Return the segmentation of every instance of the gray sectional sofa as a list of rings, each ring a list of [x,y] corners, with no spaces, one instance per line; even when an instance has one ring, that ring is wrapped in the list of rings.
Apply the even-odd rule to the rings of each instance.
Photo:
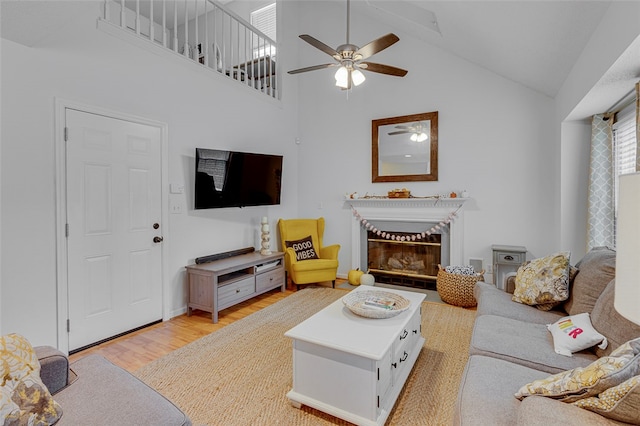
[[[90,355],[76,361],[70,365],[67,357],[55,348],[47,346],[39,346],[34,348],[41,365],[40,377],[55,400],[62,408],[63,415],[55,425],[143,425],[184,426],[191,425],[190,419],[169,400],[126,371],[99,355]]]
[[[498,289],[494,285],[482,282],[477,282],[474,293],[478,302],[477,313],[470,346],[470,356],[461,379],[453,424],[466,426],[479,425],[601,425],[622,424],[589,411],[553,399],[540,396],[529,396],[520,401],[513,396],[523,385],[559,372],[574,368],[587,366],[599,357],[608,355],[621,344],[640,336],[640,327],[620,316],[613,307],[615,267],[615,251],[602,247],[591,250],[576,266],[578,271],[570,287],[570,297],[566,302],[549,312],[511,301],[512,295]],[[605,350],[596,347],[576,353],[569,357],[555,353],[552,338],[546,326],[567,315],[574,315],[589,311],[594,328],[608,339],[609,345]]]

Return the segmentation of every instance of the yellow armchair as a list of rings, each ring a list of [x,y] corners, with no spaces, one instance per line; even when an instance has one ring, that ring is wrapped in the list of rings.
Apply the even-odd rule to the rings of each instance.
[[[322,217],[317,219],[280,219],[278,223],[281,240],[282,250],[285,254],[285,266],[286,272],[296,286],[327,281],[331,281],[334,288],[338,266],[338,256],[340,245],[336,244],[328,246],[323,246],[323,235],[326,221]],[[307,258],[315,252],[318,258]],[[296,248],[289,245],[296,242]],[[310,236],[310,244],[308,238]]]

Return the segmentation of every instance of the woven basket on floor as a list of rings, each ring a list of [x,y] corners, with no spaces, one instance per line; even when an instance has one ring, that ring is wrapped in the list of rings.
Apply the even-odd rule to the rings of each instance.
[[[438,272],[436,286],[438,294],[443,301],[449,304],[462,307],[473,307],[477,305],[474,295],[474,289],[476,282],[484,280],[483,274],[484,270],[477,274],[473,275],[465,275],[450,273],[446,272],[442,266],[438,265],[439,270]]]

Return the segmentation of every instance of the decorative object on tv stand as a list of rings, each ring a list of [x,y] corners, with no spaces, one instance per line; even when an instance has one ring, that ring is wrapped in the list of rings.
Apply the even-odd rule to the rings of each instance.
[[[263,255],[268,255],[272,254],[270,247],[270,231],[268,222],[268,218],[266,217],[262,217],[261,224],[261,248],[260,253]]]

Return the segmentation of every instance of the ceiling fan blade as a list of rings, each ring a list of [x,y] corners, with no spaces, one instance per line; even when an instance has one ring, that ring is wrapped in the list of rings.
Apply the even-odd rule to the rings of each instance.
[[[400,40],[395,34],[389,33],[373,41],[362,47],[356,51],[355,55],[361,55],[361,59],[365,59],[383,50]]]
[[[324,52],[333,57],[341,58],[336,50],[327,45],[313,37],[304,33],[303,35],[299,35],[300,38],[318,49]]]
[[[393,132],[389,132],[388,135],[392,135],[407,134],[413,133],[415,132],[407,131],[397,131]]]
[[[311,71],[327,68],[334,66],[336,66],[339,64],[330,63],[332,64],[325,64],[306,67],[294,70],[288,71],[289,74],[296,74]]]
[[[403,77],[409,72],[403,69],[387,65],[375,63],[367,62],[362,62],[357,65],[362,69],[373,72],[402,77]]]

